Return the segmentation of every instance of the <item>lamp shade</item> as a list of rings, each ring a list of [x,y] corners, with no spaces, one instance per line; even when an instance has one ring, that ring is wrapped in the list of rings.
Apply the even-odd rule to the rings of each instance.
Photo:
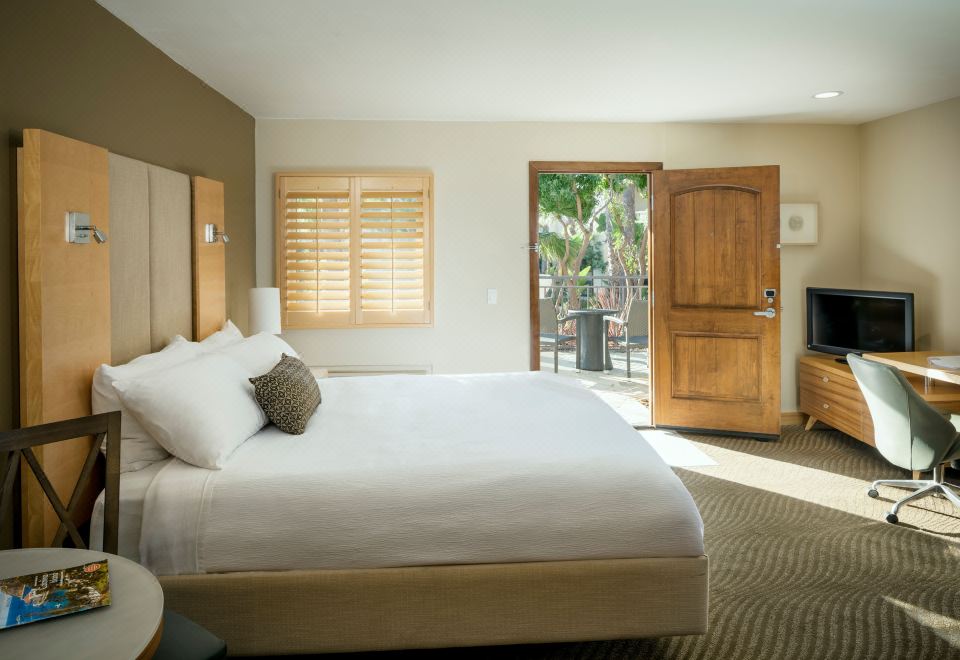
[[[251,334],[266,332],[272,334],[281,334],[280,290],[276,288],[265,288],[252,288],[249,292],[249,328]]]

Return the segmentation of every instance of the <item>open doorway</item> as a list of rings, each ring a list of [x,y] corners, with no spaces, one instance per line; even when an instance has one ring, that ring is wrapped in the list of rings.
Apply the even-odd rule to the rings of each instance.
[[[531,369],[555,372],[562,377],[576,379],[601,397],[633,426],[650,426],[652,393],[649,348],[649,313],[650,171],[662,169],[661,163],[555,162],[531,162],[530,167],[530,227]]]

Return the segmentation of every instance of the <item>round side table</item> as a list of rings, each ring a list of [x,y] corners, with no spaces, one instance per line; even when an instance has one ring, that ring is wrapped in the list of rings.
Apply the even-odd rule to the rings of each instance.
[[[0,578],[4,578],[76,566],[106,558],[109,562],[111,605],[100,608],[6,629],[0,630],[0,658],[27,658],[38,657],[86,659],[119,658],[149,659],[154,655],[162,633],[163,609],[163,593],[159,582],[147,569],[125,558],[102,552],[62,548],[36,548],[0,552]]]

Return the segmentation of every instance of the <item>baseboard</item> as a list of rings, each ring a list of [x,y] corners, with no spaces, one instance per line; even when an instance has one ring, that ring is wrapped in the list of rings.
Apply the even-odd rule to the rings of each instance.
[[[805,418],[804,414],[798,411],[783,411],[781,414],[781,426],[785,426],[798,425],[803,423]]]

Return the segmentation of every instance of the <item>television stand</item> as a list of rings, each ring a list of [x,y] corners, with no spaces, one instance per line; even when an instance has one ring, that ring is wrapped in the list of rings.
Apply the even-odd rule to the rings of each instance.
[[[840,364],[844,365],[848,365],[848,360],[844,357],[839,357],[834,359],[834,361]]]
[[[858,385],[849,366],[832,357],[805,356],[799,359],[799,410],[808,416],[807,431],[819,421],[870,445],[874,445],[874,430],[871,416]],[[908,380],[923,398],[936,407],[953,412],[960,412],[960,386],[939,382],[925,390],[922,376],[910,373],[904,373]]]

